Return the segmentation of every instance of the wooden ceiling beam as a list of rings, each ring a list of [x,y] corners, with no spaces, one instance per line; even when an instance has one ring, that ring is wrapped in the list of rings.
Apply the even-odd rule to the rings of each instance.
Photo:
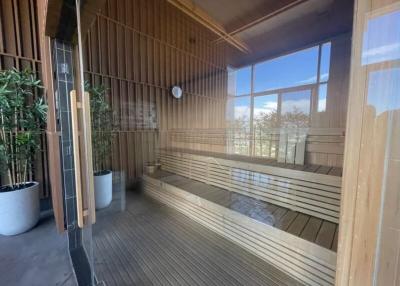
[[[230,36],[231,37],[239,33],[249,29],[269,19],[295,7],[308,1],[309,0],[296,0],[272,12],[246,24],[232,31],[227,33],[227,35],[216,40],[213,42],[220,42],[226,40],[226,37]]]
[[[242,41],[238,39],[231,35],[229,35],[223,26],[211,17],[202,9],[195,4],[190,0],[168,0],[168,2],[196,21],[198,22],[216,34],[221,38],[239,50],[245,53],[249,53],[250,51],[249,47]]]

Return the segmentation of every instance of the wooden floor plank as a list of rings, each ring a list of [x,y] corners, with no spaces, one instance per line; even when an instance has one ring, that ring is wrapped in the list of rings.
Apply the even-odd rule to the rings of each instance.
[[[342,174],[342,168],[337,167],[333,167],[328,174],[334,176],[340,176],[341,178]]]
[[[328,166],[320,166],[316,171],[316,173],[323,174],[327,174],[331,171],[332,167]]]
[[[276,225],[276,222],[280,220],[288,211],[288,209],[282,207],[278,207],[273,213],[274,217],[274,224],[272,225]]]
[[[294,221],[298,214],[297,212],[291,210],[287,210],[289,211],[279,220],[278,220],[274,226],[282,230],[285,230],[285,232],[293,221]]]
[[[336,229],[332,245],[331,250],[335,251],[335,252],[337,251],[338,241],[338,236],[339,228],[337,225]]]
[[[109,285],[212,285],[268,285],[272,286],[287,285],[300,285],[299,283],[276,268],[238,246],[174,210],[141,195],[127,194],[127,211],[122,213],[102,211],[98,212],[98,221],[93,227],[93,233],[95,260],[95,268],[98,279]]]
[[[295,220],[291,223],[287,231],[288,232],[297,236],[300,236],[301,233],[305,227],[310,218],[310,216],[300,213],[299,213]]]
[[[309,241],[314,242],[316,238],[322,223],[322,219],[311,217],[308,222],[303,231],[301,232],[300,237]]]
[[[335,233],[337,225],[333,223],[326,221],[324,221],[321,227],[316,239],[316,243],[318,243],[320,245],[330,249],[331,248]]]

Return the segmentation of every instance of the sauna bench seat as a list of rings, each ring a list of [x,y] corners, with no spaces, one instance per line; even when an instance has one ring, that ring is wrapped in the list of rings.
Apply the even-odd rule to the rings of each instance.
[[[159,153],[169,153],[174,152],[190,154],[194,155],[210,157],[228,160],[246,163],[263,165],[290,170],[295,170],[310,173],[320,174],[333,176],[338,177],[342,177],[342,168],[338,167],[327,166],[314,164],[308,164],[300,165],[284,163],[280,163],[275,159],[264,158],[258,157],[251,157],[242,155],[222,153],[218,152],[203,151],[180,148],[161,148]]]
[[[230,155],[206,152],[172,149],[160,149],[157,155],[163,170],[208,184],[225,190],[254,198],[287,209],[337,224],[339,222],[341,190],[341,177],[337,176],[285,168],[264,164],[257,161],[244,161]]]
[[[321,219],[269,203],[244,195],[229,191],[191,179],[165,171],[159,171],[149,176],[181,189],[187,192],[219,205],[240,213],[258,221],[269,225],[326,248],[336,252],[337,246],[338,224]]]
[[[302,213],[294,211],[244,195],[232,192],[163,170],[159,170],[152,174],[143,175],[145,194],[174,208],[207,227],[238,244],[254,254],[274,265],[306,285],[330,285],[334,284],[338,225],[334,223]]]

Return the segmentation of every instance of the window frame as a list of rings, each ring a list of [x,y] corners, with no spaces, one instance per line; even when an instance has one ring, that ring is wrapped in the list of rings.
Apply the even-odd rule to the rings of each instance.
[[[240,98],[243,97],[250,97],[250,115],[249,154],[238,154],[241,155],[248,155],[254,157],[264,157],[255,155],[255,144],[254,121],[254,98],[261,96],[273,95],[276,94],[277,98],[278,128],[280,128],[282,104],[282,94],[290,92],[309,90],[311,91],[309,121],[311,125],[313,116],[318,113],[324,113],[327,109],[327,103],[325,106],[325,110],[321,112],[318,110],[319,100],[319,91],[321,85],[326,84],[327,86],[327,95],[326,99],[328,98],[329,82],[331,78],[331,71],[332,41],[328,40],[307,47],[283,54],[264,61],[271,60],[314,47],[318,47],[317,72],[315,83],[301,85],[290,87],[264,91],[260,92],[254,92],[255,65],[261,62],[254,63],[250,65],[241,67],[236,70],[240,70],[251,66],[251,81],[250,85],[251,89],[249,94],[233,95],[229,95],[227,100]],[[329,44],[331,45],[329,57],[330,58],[328,78],[325,80],[321,80],[321,67],[322,49],[325,44]],[[228,147],[231,152],[230,147]]]

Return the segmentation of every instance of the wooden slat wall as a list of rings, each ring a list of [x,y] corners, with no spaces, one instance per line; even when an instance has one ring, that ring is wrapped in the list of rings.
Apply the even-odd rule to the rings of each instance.
[[[110,166],[113,170],[124,170],[127,174],[129,185],[142,175],[143,165],[156,159],[154,152],[158,147],[166,146],[169,129],[223,128],[225,123],[226,81],[225,45],[212,45],[211,41],[215,36],[163,0],[124,0],[114,1],[108,0],[87,34],[84,51],[85,77],[94,84],[102,83],[109,88],[108,99],[115,113],[116,135]],[[170,93],[170,88],[174,85],[182,86],[184,94],[181,100],[174,99]],[[147,121],[152,117],[156,118],[156,127]]]
[[[39,14],[37,0],[0,0],[0,70],[10,69],[14,67],[18,69],[23,69],[28,68],[37,73],[39,78],[42,78],[42,72],[41,51],[39,35]],[[33,174],[31,174],[31,179],[40,182],[41,195],[44,199],[49,196],[50,192],[48,181],[48,172],[45,134],[42,139],[42,152],[39,153],[36,160]]]

